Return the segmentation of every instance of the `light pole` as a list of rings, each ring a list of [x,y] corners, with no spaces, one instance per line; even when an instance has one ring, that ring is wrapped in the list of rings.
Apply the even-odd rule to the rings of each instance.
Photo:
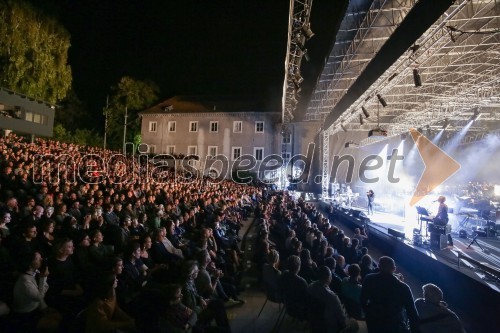
[[[125,109],[124,126],[123,143],[123,153],[125,156],[126,152],[126,137],[127,125],[128,111],[128,107],[126,104]]]
[[[103,111],[105,118],[104,138],[103,148],[104,150],[106,149],[107,137],[107,128],[108,122],[109,104],[109,96],[107,96],[107,99],[106,106]]]

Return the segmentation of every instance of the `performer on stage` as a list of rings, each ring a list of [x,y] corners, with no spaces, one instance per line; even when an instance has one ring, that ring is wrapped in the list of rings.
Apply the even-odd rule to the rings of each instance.
[[[443,196],[439,196],[437,200],[439,202],[439,206],[438,211],[435,217],[434,218],[434,224],[437,226],[446,226],[449,220],[448,215],[448,207],[445,203],[446,199],[447,198]]]
[[[446,199],[447,198],[443,196],[439,196],[437,200],[439,202],[439,206],[438,211],[436,215],[433,220],[435,225],[438,226],[442,226],[446,227],[446,224],[447,226],[449,220],[448,215],[448,207],[445,203]],[[448,244],[449,246],[453,246],[453,240],[450,232],[447,236]]]
[[[352,206],[353,192],[350,186],[348,184],[346,187],[347,203],[348,206]]]
[[[373,206],[375,195],[372,189],[370,189],[367,193],[366,191],[368,203],[368,215],[373,215]]]

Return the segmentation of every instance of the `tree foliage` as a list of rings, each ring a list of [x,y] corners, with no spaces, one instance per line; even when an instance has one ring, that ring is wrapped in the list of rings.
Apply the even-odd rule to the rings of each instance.
[[[143,110],[157,100],[158,88],[153,82],[136,80],[129,77],[123,77],[115,87],[112,87],[112,91],[110,101],[110,107],[108,110],[108,121],[107,136],[110,148],[117,149],[122,148],[125,116],[125,111],[127,108],[127,129],[126,142],[135,142],[140,134],[140,120],[137,113]]]
[[[102,146],[103,138],[96,133],[92,130],[86,129],[76,129],[74,132],[67,130],[62,124],[58,123],[54,127],[53,135],[52,139],[63,142],[78,144],[84,146],[91,146],[95,147]]]
[[[70,131],[75,131],[79,128],[85,127],[89,127],[89,124],[95,125],[95,117],[93,120],[89,109],[85,103],[81,101],[72,88],[68,93],[65,99],[60,102],[55,114],[55,122],[65,126],[63,127]]]
[[[53,18],[46,15],[29,4],[21,0],[0,0],[0,85],[17,92],[52,103],[62,100],[66,95],[71,86],[72,76],[70,67],[67,62],[68,49],[70,45],[70,36],[66,29]]]

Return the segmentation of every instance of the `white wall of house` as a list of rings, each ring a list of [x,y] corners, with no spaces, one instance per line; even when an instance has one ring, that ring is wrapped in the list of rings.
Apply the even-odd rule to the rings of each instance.
[[[205,161],[206,157],[215,151],[228,157],[230,162],[234,161],[237,153],[253,155],[263,159],[270,154],[281,154],[280,113],[252,112],[211,112],[199,113],[164,112],[156,114],[142,114],[142,125],[141,129],[142,143],[148,144],[156,154],[165,153],[171,153],[187,155],[195,150],[201,161]]]

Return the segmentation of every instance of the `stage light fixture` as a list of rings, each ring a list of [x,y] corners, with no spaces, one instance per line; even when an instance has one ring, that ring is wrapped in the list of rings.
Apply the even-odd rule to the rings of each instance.
[[[363,105],[361,108],[363,113],[365,117],[365,118],[369,118],[370,116],[369,112],[367,110]]]
[[[304,79],[303,78],[300,73],[300,72],[297,71],[295,75],[295,80],[296,80],[298,84],[302,83]]]
[[[446,130],[449,125],[449,119],[447,118],[445,118],[444,123],[442,127],[443,130]]]
[[[360,113],[359,115],[359,119],[360,125],[363,125],[364,124],[364,120],[362,115]]]
[[[310,60],[310,57],[308,53],[307,49],[305,49],[302,54],[302,55],[307,62],[311,61]]]
[[[345,125],[341,123],[340,126],[344,132],[347,132],[347,128],[344,126]]]
[[[389,82],[395,78],[399,73],[395,73],[393,74],[388,78],[388,82]]]
[[[415,87],[420,87],[422,86],[422,82],[420,74],[418,69],[413,69],[413,76]]]
[[[410,52],[411,50],[413,54],[414,53],[417,52],[420,47],[420,45],[416,44],[414,44],[414,45],[410,47]]]
[[[383,107],[386,107],[387,105],[387,103],[383,97],[379,94],[376,95],[380,103]]]
[[[471,116],[470,120],[474,121],[478,120],[481,114],[480,113],[478,108],[477,107],[474,111],[473,115]]]
[[[309,40],[311,38],[315,35],[312,31],[310,27],[310,23],[305,23],[307,24],[302,25],[302,30],[307,40]]]

